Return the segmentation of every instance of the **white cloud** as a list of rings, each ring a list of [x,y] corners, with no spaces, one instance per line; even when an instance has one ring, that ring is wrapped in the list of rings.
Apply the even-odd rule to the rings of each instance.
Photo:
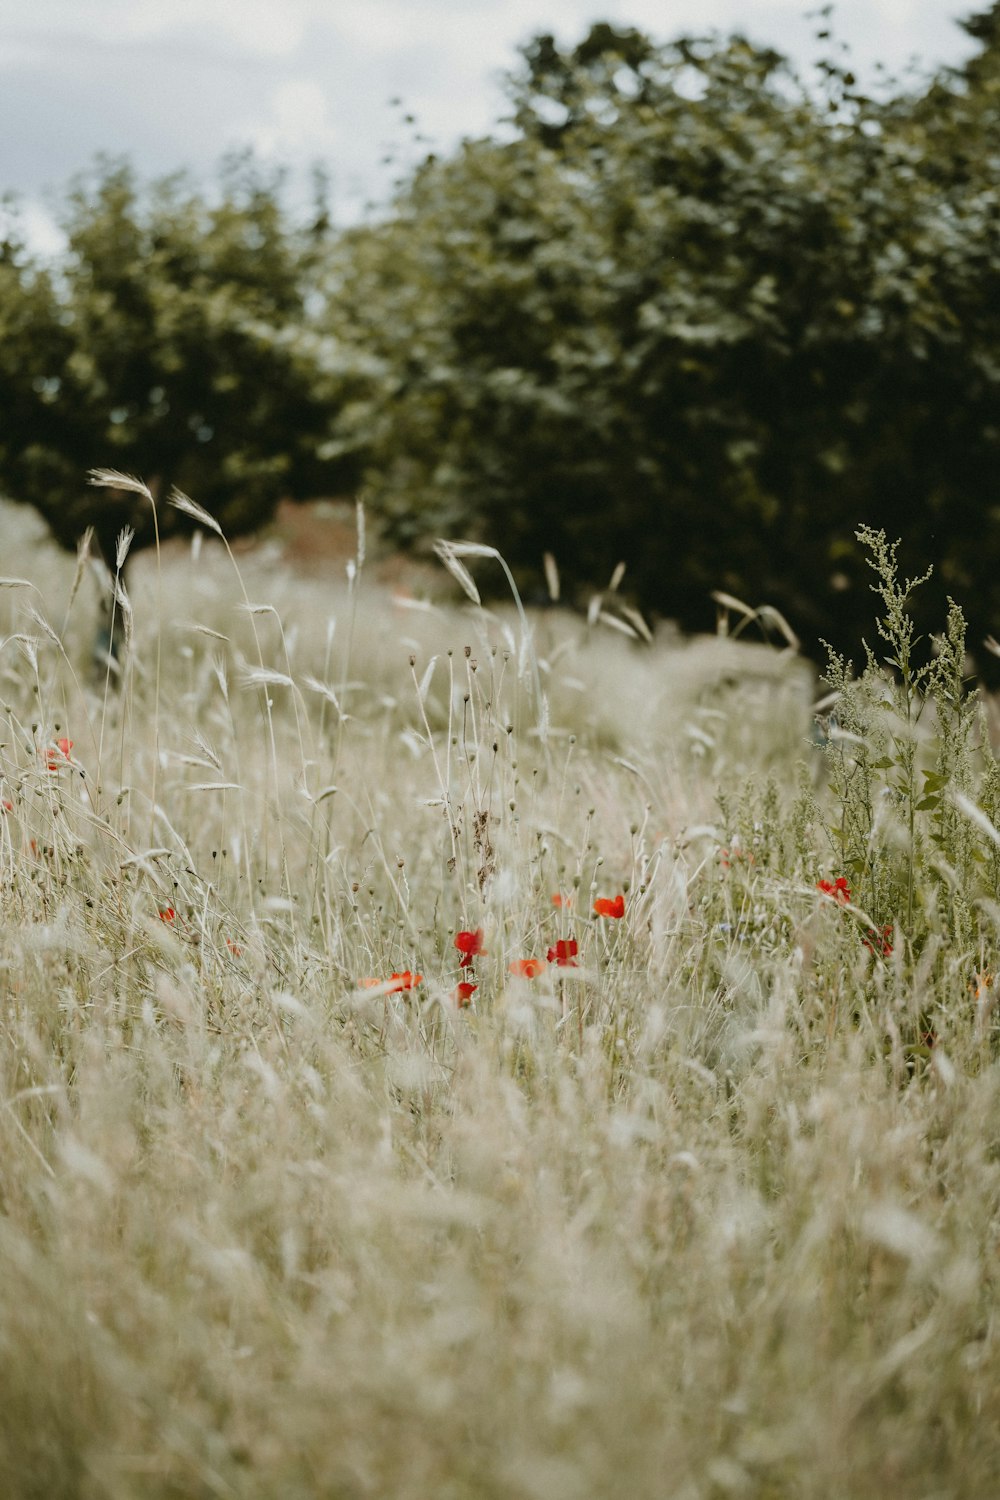
[[[284,58],[293,56],[302,46],[310,19],[325,8],[307,0],[218,0],[157,0],[157,28],[160,33],[178,29],[177,12],[183,12],[183,28],[188,31],[193,27],[203,28],[219,34],[240,50],[261,56]]]
[[[266,116],[236,127],[235,134],[249,141],[261,154],[284,159],[290,156],[320,157],[335,154],[343,143],[341,135],[331,118],[327,91],[313,79],[298,77],[284,80],[271,91]]]
[[[20,13],[3,44],[4,51],[71,35],[112,45],[151,44],[200,38],[208,45],[222,45],[234,53],[278,60],[299,55],[313,28],[341,35],[361,58],[391,66],[409,52],[434,48],[481,78],[512,63],[515,45],[533,33],[551,29],[564,41],[577,39],[594,19],[635,25],[660,37],[695,31],[741,29],[769,44],[795,49],[808,45],[816,21],[805,21],[806,0],[630,0],[86,0],[35,0]],[[838,0],[832,26],[864,59],[881,54],[896,66],[917,51],[933,62],[968,51],[953,20],[971,7],[960,0]]]
[[[15,186],[29,196],[85,167],[98,149],[129,153],[142,174],[162,173],[185,163],[206,172],[226,146],[248,144],[295,167],[317,157],[325,159],[342,194],[359,202],[383,196],[392,175],[428,148],[448,152],[460,137],[491,130],[505,107],[499,76],[517,65],[516,48],[538,31],[552,30],[563,43],[576,42],[595,18],[636,25],[659,39],[694,31],[741,29],[807,64],[817,56],[816,23],[802,16],[811,0],[29,0],[0,0],[18,18],[0,36],[0,131],[5,143],[4,187]],[[837,0],[834,32],[851,43],[861,76],[876,57],[898,71],[915,52],[932,64],[961,59],[972,47],[949,16],[974,8],[977,0]],[[386,101],[398,94],[431,141],[413,143]],[[386,143],[397,143],[395,166],[382,166]]]
[[[67,239],[48,207],[38,198],[30,198],[20,203],[19,225],[29,249],[44,258],[56,258],[66,249]]]
[[[432,45],[462,58],[468,66],[510,62],[515,43],[539,31],[554,30],[575,37],[584,31],[590,19],[597,19],[617,8],[617,0],[592,5],[578,0],[549,0],[544,6],[536,0],[377,0],[341,0],[327,17],[361,49],[385,54]]]
[[[288,57],[300,48],[310,21],[328,19],[331,7],[316,0],[87,0],[85,7],[77,0],[37,0],[21,13],[16,30],[18,37],[40,40],[71,33],[111,45],[156,42],[199,34],[207,38],[218,37],[237,50],[263,56]]]

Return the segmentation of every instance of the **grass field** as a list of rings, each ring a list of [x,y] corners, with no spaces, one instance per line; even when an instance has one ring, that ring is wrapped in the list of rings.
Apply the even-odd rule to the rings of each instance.
[[[353,579],[304,579],[251,555],[235,567],[211,534],[200,553],[136,559],[120,685],[109,687],[91,668],[95,585],[41,543],[22,512],[2,510],[3,576],[28,581],[0,591],[0,1494],[12,1500],[226,1497],[433,1500],[973,1499],[1000,1494],[1000,1090],[993,988],[1000,909],[995,764],[978,720],[941,673],[898,689],[873,672],[816,744],[813,674],[789,652],[725,640],[632,639],[615,626],[549,610],[523,624],[515,609],[394,598],[356,558]],[[465,556],[476,577],[498,564]]]

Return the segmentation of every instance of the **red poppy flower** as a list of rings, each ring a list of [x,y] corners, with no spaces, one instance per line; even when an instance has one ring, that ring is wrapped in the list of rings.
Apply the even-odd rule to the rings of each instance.
[[[841,876],[836,878],[833,882],[821,880],[816,883],[816,889],[842,904],[848,904],[851,899],[851,891],[847,879]]]
[[[175,910],[171,906],[158,910],[159,919],[166,923],[173,923],[175,919]]]
[[[227,937],[225,940],[226,946],[234,957],[238,958],[242,956],[243,950],[242,946]]]
[[[58,770],[64,761],[69,759],[74,742],[65,736],[56,741],[54,746],[49,748],[46,752],[46,767],[50,770]]]
[[[568,895],[564,896],[557,892],[552,895],[551,900],[554,907],[561,908],[569,908],[572,904],[572,897]]]
[[[560,967],[576,967],[575,957],[578,952],[578,943],[576,939],[558,940],[556,944],[548,949],[547,954],[548,961]]]
[[[893,933],[893,925],[890,923],[883,926],[879,933],[872,931],[863,940],[864,946],[874,953],[884,957],[889,956],[893,950],[893,944],[891,940]]]
[[[387,981],[376,978],[365,978],[360,981],[360,986],[366,988],[373,988],[385,985],[387,994],[410,990],[422,982],[424,976],[410,971],[403,971],[391,974],[391,979]]]
[[[530,957],[512,961],[509,966],[510,972],[516,976],[525,979],[532,980],[544,971],[547,962],[538,958]]]
[[[479,985],[464,981],[457,984],[454,993],[457,1004],[459,1008],[468,1008],[471,1004],[471,996],[477,989]]]
[[[600,917],[619,919],[624,916],[625,908],[625,899],[623,893],[611,898],[598,898],[594,901],[593,908],[595,914]]]
[[[2,806],[6,812],[13,812],[13,802],[5,797],[2,801]]]
[[[482,945],[483,940],[482,928],[474,931],[462,930],[455,936],[454,944],[461,954],[460,967],[468,967],[472,965],[475,956],[486,953]]]

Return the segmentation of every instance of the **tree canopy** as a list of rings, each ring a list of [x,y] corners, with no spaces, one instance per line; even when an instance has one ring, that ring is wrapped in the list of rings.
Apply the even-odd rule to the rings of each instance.
[[[338,248],[339,312],[346,338],[378,353],[386,378],[368,410],[373,493],[401,538],[422,527],[461,528],[497,545],[523,570],[538,569],[545,549],[589,587],[621,556],[640,600],[689,626],[709,625],[714,587],[778,605],[807,638],[853,639],[870,606],[853,532],[862,520],[905,538],[904,557],[939,556],[942,586],[967,598],[997,574],[1000,301],[994,108],[997,7],[969,27],[987,46],[962,74],[937,79],[924,97],[870,98],[845,67],[827,61],[823,91],[807,90],[779,55],[739,37],[657,43],[634,30],[596,24],[576,48],[536,37],[511,81],[512,140],[472,140],[450,159],[426,161],[384,222],[347,236]],[[994,583],[982,604],[1000,605]]]
[[[61,543],[72,547],[87,524],[95,524],[106,554],[125,521],[137,529],[136,546],[152,541],[150,508],[131,494],[92,490],[85,483],[89,468],[107,467],[142,475],[164,500],[173,485],[194,495],[232,535],[258,526],[284,494],[301,498],[352,482],[354,473],[331,437],[332,416],[349,385],[309,304],[327,232],[324,222],[298,228],[282,206],[280,176],[265,176],[245,157],[225,164],[215,195],[206,195],[181,174],[143,188],[128,165],[106,162],[75,184],[62,209],[68,249],[53,267],[41,267],[28,256],[11,223],[0,261],[0,481],[10,496],[36,505]],[[161,513],[164,528],[182,523],[176,512]]]

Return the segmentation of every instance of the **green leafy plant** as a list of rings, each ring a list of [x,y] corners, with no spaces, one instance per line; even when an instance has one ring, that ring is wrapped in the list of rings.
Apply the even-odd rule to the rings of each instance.
[[[316,324],[317,272],[326,248],[326,228],[296,223],[284,205],[282,177],[238,156],[224,164],[212,197],[181,174],[145,185],[127,165],[107,161],[75,183],[60,209],[67,250],[51,267],[41,267],[16,238],[16,214],[0,253],[0,486],[11,498],[34,505],[63,546],[73,549],[88,526],[93,526],[106,562],[113,563],[117,533],[127,524],[134,530],[133,552],[154,543],[150,504],[133,490],[88,489],[87,471],[101,466],[149,476],[149,488],[162,504],[165,531],[188,523],[164,505],[173,488],[198,495],[231,536],[249,532],[268,520],[281,497],[308,498],[356,483],[359,471],[332,433],[336,415],[356,384]]]
[[[998,280],[995,132],[987,108],[996,29],[975,30],[983,50],[965,73],[876,99],[836,60],[824,59],[827,87],[817,97],[778,54],[739,37],[660,40],[600,22],[573,47],[541,35],[528,44],[510,82],[512,136],[472,140],[451,156],[429,158],[403,187],[390,215],[346,234],[331,257],[330,327],[371,362],[371,387],[344,418],[367,453],[372,504],[400,542],[453,533],[501,546],[527,595],[541,584],[541,556],[549,548],[580,595],[605,577],[609,556],[627,560],[629,585],[639,602],[690,629],[710,625],[712,588],[770,601],[814,651],[821,637],[848,655],[868,621],[867,583],[853,542],[853,515],[904,538],[903,565],[934,554],[940,567],[915,604],[921,632],[941,614],[947,589],[966,598],[974,644],[994,626],[1000,565],[995,529],[983,525],[984,507],[996,503]],[[960,176],[944,165],[961,156]]]
[[[884,647],[880,656],[865,642],[865,667],[856,678],[849,663],[830,647],[826,676],[835,700],[826,724],[826,751],[837,815],[828,827],[835,860],[851,879],[854,903],[868,915],[879,932],[896,923],[913,950],[920,951],[933,931],[943,931],[962,946],[981,938],[984,902],[997,900],[996,861],[988,852],[997,842],[996,828],[979,802],[995,807],[996,764],[986,735],[978,693],[966,681],[965,621],[961,608],[950,599],[945,629],[920,661],[911,605],[913,593],[931,574],[900,580],[896,544],[889,544],[883,532],[864,526],[856,533],[876,577],[872,588],[882,605],[876,628]]]

